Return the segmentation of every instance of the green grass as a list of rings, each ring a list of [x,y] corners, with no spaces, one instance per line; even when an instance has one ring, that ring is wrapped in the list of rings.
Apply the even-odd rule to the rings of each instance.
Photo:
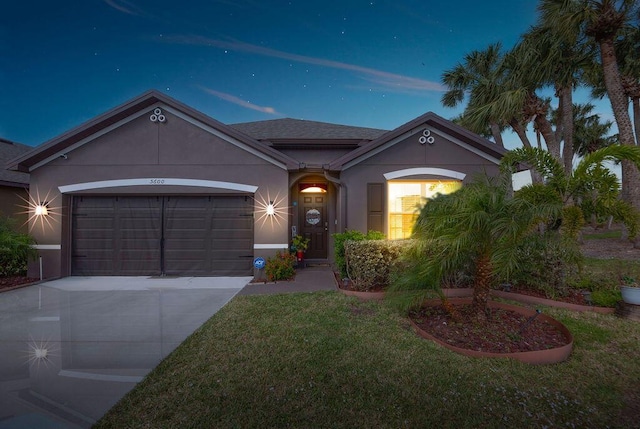
[[[603,230],[587,234],[583,234],[582,238],[586,240],[591,240],[616,238],[617,239],[621,238],[621,232],[618,228],[618,230]]]
[[[575,349],[568,362],[546,366],[532,366],[506,359],[475,359],[461,356],[416,336],[405,320],[383,303],[364,303],[336,292],[237,297],[192,335],[98,422],[98,428],[175,428],[290,427],[373,428],[426,427],[450,428],[557,427],[630,427],[639,423],[633,411],[640,401],[640,323],[605,315],[546,310],[567,325],[575,336]]]

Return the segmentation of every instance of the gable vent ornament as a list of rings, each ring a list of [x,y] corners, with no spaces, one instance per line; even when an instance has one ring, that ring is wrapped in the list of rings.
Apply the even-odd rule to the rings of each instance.
[[[166,118],[161,109],[159,108],[155,108],[150,116],[150,121],[154,122],[158,122],[162,123],[166,122]]]
[[[425,143],[429,143],[430,145],[434,144],[435,140],[433,136],[431,136],[431,134],[430,130],[426,129],[424,129],[421,136],[418,138],[420,144],[424,145]]]

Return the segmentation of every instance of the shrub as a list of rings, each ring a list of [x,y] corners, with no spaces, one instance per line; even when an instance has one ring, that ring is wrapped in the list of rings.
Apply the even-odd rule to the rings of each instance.
[[[390,276],[395,267],[399,262],[402,251],[408,246],[409,241],[367,240],[358,241],[354,240],[347,240],[344,244],[347,274],[352,282],[353,287],[357,290],[363,291],[367,291],[376,286],[387,287],[390,282]]]
[[[619,289],[614,290],[598,290],[591,292],[591,298],[592,304],[596,306],[607,307],[615,307],[618,301],[622,299],[621,293]]]
[[[348,277],[346,266],[345,252],[344,243],[349,240],[355,241],[370,240],[381,240],[385,239],[385,235],[383,233],[376,231],[370,231],[366,234],[356,230],[348,230],[343,233],[339,233],[333,234],[334,241],[335,259],[338,270],[342,278]]]
[[[37,256],[37,252],[32,246],[36,242],[30,235],[17,232],[15,225],[15,221],[7,217],[0,217],[0,277],[25,275],[27,270],[27,264],[29,259],[35,259]]]
[[[278,251],[274,257],[267,259],[265,266],[265,274],[268,281],[288,280],[294,277],[295,273],[294,264],[295,266],[296,260],[294,255],[288,252]]]
[[[581,267],[582,257],[578,247],[574,240],[565,239],[559,232],[550,231],[543,234],[531,234],[517,249],[521,265],[511,279],[500,279],[509,280],[517,284],[522,284],[540,291],[550,298],[567,295],[566,294]]]

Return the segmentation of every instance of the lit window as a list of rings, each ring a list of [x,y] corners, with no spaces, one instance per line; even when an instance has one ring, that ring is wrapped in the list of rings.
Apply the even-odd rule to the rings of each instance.
[[[462,182],[454,180],[448,181],[443,181],[434,180],[430,181],[388,181],[388,235],[389,239],[398,239],[409,238],[417,218],[420,210],[425,203],[427,198],[431,198],[439,194],[447,194],[455,192],[462,187]]]

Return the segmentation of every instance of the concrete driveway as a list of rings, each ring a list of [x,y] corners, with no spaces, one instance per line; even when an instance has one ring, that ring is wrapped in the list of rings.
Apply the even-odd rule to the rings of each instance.
[[[89,427],[189,335],[223,306],[250,281],[251,277],[180,278],[115,277],[69,277],[0,294],[0,428],[66,428]]]

